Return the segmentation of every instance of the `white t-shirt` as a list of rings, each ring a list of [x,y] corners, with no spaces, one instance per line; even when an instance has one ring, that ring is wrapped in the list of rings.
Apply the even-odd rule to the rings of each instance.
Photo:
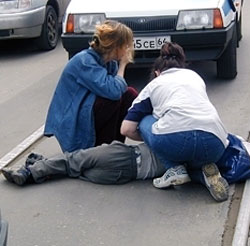
[[[163,72],[145,87],[134,101],[125,119],[139,122],[145,115],[152,114],[157,120],[152,127],[152,132],[155,134],[164,134],[178,132],[182,131],[201,130],[212,133],[220,139],[226,147],[228,144],[227,136],[228,134],[223,125],[215,108],[210,101],[207,95],[204,81],[198,74],[191,70],[187,69],[172,68]]]

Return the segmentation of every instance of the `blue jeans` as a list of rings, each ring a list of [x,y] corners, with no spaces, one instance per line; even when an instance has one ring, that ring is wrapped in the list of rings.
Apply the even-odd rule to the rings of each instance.
[[[152,115],[148,115],[142,119],[139,125],[139,130],[144,141],[148,145],[159,160],[164,164],[167,169],[181,164],[186,164],[188,170],[194,169],[197,177],[197,173],[196,171],[201,172],[201,167],[206,164],[213,163],[217,162],[220,158],[224,152],[225,148],[221,140],[211,133],[199,130],[195,130],[179,132],[164,134],[152,134],[152,125],[157,121]],[[199,181],[198,179],[194,177],[195,180]]]

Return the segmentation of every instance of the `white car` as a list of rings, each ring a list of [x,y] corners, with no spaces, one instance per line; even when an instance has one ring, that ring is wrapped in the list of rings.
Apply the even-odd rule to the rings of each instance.
[[[0,0],[0,40],[18,39],[31,38],[37,38],[37,43],[40,48],[44,50],[50,50],[55,48],[57,44],[59,34],[58,23],[61,23],[64,14],[70,0]]]
[[[184,48],[188,61],[203,60],[213,60],[217,62],[217,76],[226,79],[233,79],[237,74],[237,48],[242,37],[241,27],[243,0],[177,0],[173,1],[165,0],[159,0],[156,2],[127,0],[123,3],[113,0],[84,2],[81,0],[71,0],[66,12],[63,24],[62,42],[64,47],[68,53],[70,58],[76,53],[83,49],[88,48],[96,25],[107,19],[116,20],[125,24],[131,28],[134,34],[135,60],[135,64],[150,63],[159,55],[159,50],[165,41],[169,41],[176,42]]]

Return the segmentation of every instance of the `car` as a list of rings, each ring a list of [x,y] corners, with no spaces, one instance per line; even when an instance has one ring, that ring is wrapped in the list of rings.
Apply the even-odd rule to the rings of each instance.
[[[2,220],[1,215],[1,209],[0,211],[0,246],[6,246],[7,244],[8,228],[8,223],[4,220]]]
[[[100,1],[97,5],[94,1],[84,5],[81,0],[71,0],[65,14],[62,29],[62,43],[70,58],[83,49],[88,48],[96,25],[107,19],[116,20],[125,24],[133,30],[134,36],[135,60],[135,65],[146,64],[151,63],[159,54],[159,50],[164,42],[168,41],[175,42],[182,46],[185,52],[188,61],[212,60],[217,62],[217,77],[225,79],[232,79],[236,77],[237,73],[237,48],[242,37],[242,14],[243,0],[177,0],[173,1],[163,0],[159,0],[154,3],[150,1],[137,1],[127,0],[121,5],[119,1],[112,0]]]
[[[57,44],[59,35],[59,27],[61,23],[66,9],[70,0],[0,0],[0,40],[21,39],[35,38],[37,44],[40,49],[45,50],[51,50],[55,48]]]

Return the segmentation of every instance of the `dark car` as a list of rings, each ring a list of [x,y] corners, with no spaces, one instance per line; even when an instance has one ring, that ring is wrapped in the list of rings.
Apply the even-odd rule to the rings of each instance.
[[[8,228],[8,223],[4,220],[1,218],[1,209],[0,212],[0,246],[6,246],[7,244]]]

